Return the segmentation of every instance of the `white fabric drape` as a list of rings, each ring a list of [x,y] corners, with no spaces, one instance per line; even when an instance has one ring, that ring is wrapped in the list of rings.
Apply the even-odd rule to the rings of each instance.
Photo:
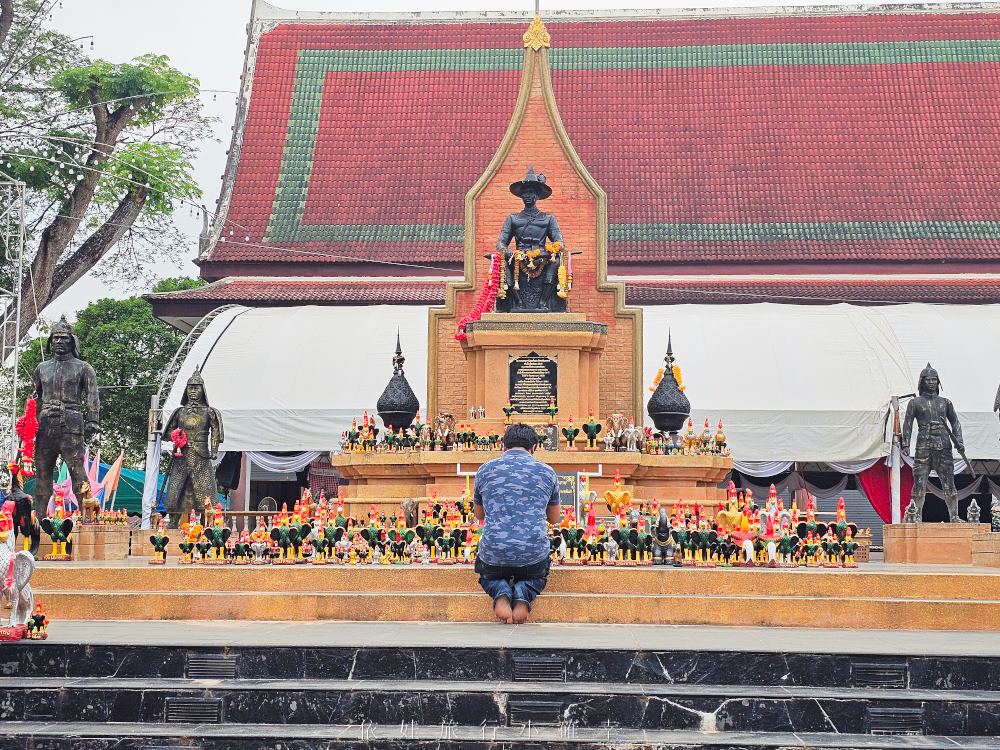
[[[991,495],[996,498],[1000,498],[1000,486],[995,483],[990,479],[988,477],[984,477]]]
[[[777,481],[773,482],[776,492],[780,494],[787,491],[791,494],[804,486],[800,476],[793,472],[789,476]],[[758,499],[767,497],[770,489],[770,485],[757,484],[744,477],[742,477],[741,482],[743,489],[750,489]]]
[[[297,473],[321,456],[323,451],[308,451],[288,456],[279,456],[266,452],[248,451],[247,455],[252,463],[265,470],[278,473]]]
[[[957,489],[957,499],[961,501],[976,493],[980,492],[983,480],[983,477],[978,477],[968,486],[962,489]],[[926,486],[927,493],[939,498],[944,499],[944,494],[943,490],[929,479]]]
[[[954,473],[958,474],[962,472],[967,468],[967,462],[963,459],[956,459],[954,462]],[[901,454],[902,461],[908,466],[912,468],[914,463],[914,457],[903,454]],[[936,472],[932,472],[931,476],[937,476]]]
[[[151,525],[151,514],[155,503],[158,484],[162,445],[162,438],[160,434],[156,434],[152,450],[148,451],[144,477],[142,501],[142,514],[141,529],[149,529]]]
[[[805,488],[809,494],[819,499],[826,499],[838,497],[842,495],[848,483],[850,476],[849,474],[842,474],[838,482],[831,487],[825,488],[820,487],[805,480]]]
[[[221,412],[226,433],[222,451],[277,451],[332,450],[340,445],[342,433],[367,409],[372,416],[378,399],[393,373],[392,362],[398,330],[405,359],[406,378],[421,403],[421,414],[426,418],[428,306],[359,305],[235,308],[220,313],[206,328],[191,349],[172,386],[163,408],[167,414],[180,403],[184,386],[196,364],[201,366],[210,404]]]
[[[882,457],[877,457],[871,459],[847,462],[834,462],[826,461],[826,465],[834,471],[844,474],[856,474],[869,468],[882,459]]]
[[[746,476],[761,477],[770,477],[784,472],[788,470],[793,466],[793,462],[789,461],[734,461],[734,468],[742,474]]]
[[[911,392],[914,387],[905,356],[888,322],[877,309],[848,305],[792,305],[763,303],[731,305],[668,305],[643,307],[644,384],[650,385],[662,363],[669,333],[692,407],[692,419],[697,427],[707,418],[713,428],[721,418],[734,457],[742,461],[850,461],[886,455],[889,447],[885,434],[885,418],[892,396]],[[737,341],[743,354],[731,362],[718,350],[720,341]]]

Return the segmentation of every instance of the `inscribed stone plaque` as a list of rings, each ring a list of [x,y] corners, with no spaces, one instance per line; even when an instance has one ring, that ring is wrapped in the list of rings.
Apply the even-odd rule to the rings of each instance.
[[[557,359],[532,353],[519,357],[509,357],[509,399],[516,414],[546,414],[551,398],[555,398],[558,405],[557,386]]]
[[[560,500],[560,504],[564,506],[572,506],[576,509],[578,474],[574,472],[557,472],[557,476],[559,484]]]

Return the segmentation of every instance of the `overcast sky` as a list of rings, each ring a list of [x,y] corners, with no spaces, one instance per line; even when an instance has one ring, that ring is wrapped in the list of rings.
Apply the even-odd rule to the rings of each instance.
[[[204,194],[203,202],[212,209],[219,194],[232,124],[246,41],[246,25],[250,15],[251,0],[172,0],[168,4],[146,0],[62,0],[53,11],[53,25],[73,37],[94,35],[93,56],[118,63],[146,53],[166,54],[177,68],[200,79],[206,114],[217,117],[216,142],[204,143],[194,174]],[[340,12],[387,12],[477,10],[523,11],[527,15],[534,10],[534,1],[506,3],[501,0],[420,0],[408,3],[389,0],[368,0],[362,6],[309,0],[286,0],[274,3],[284,8]],[[731,4],[696,0],[629,0],[569,1],[541,0],[541,10],[567,9],[735,7],[768,6],[776,3],[747,0]],[[46,310],[45,318],[74,312],[95,299],[106,296],[123,297],[142,291],[123,286],[107,285],[88,275]],[[179,210],[178,223],[189,233],[191,250],[180,267],[165,265],[159,269],[162,276],[183,275],[197,276],[198,268],[189,261],[195,257],[200,220],[185,207]],[[833,5],[821,0],[801,0],[794,5]]]

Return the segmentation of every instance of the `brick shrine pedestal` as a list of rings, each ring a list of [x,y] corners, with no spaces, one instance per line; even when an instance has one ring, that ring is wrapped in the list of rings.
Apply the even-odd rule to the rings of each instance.
[[[883,527],[884,561],[890,563],[973,565],[973,538],[989,531],[989,524],[960,523],[938,523],[888,524]]]
[[[1000,533],[991,532],[987,531],[973,535],[971,541],[972,565],[979,567],[1000,567]]]
[[[112,524],[79,524],[74,527],[71,538],[72,544],[72,556],[74,560],[82,561],[103,560],[124,560],[129,556],[130,536],[130,531],[127,526]],[[39,552],[44,552],[46,541],[43,537]]]
[[[457,423],[466,423],[470,407],[484,406],[487,418],[472,422],[480,436],[495,428],[501,435],[504,430],[503,408],[509,396],[514,406],[523,405],[526,411],[514,413],[513,420],[534,424],[548,423],[548,393],[539,393],[537,399],[529,404],[520,398],[512,382],[519,363],[534,354],[555,364],[556,380],[551,387],[558,409],[557,422],[564,427],[571,415],[577,426],[586,421],[590,410],[600,416],[600,358],[607,340],[608,328],[606,324],[589,321],[583,313],[544,313],[534,314],[490,313],[467,326],[467,339],[461,343],[467,365],[467,401],[465,414],[454,414]],[[581,433],[578,440],[582,442],[586,437]]]
[[[609,517],[604,501],[604,491],[612,489],[615,470],[620,472],[625,489],[632,493],[634,506],[655,499],[668,507],[679,500],[703,505],[706,516],[713,516],[720,500],[725,500],[725,491],[717,486],[732,471],[732,458],[713,455],[697,456],[672,455],[664,456],[619,452],[561,451],[536,451],[535,457],[551,466],[558,473],[589,474],[590,489],[597,492],[596,515]],[[475,473],[480,465],[501,455],[499,451],[422,451],[409,453],[344,453],[331,456],[332,466],[350,480],[344,495],[346,515],[367,516],[371,504],[386,514],[399,510],[402,501],[410,497],[422,505],[435,491],[441,500],[459,500],[466,485],[466,475]]]

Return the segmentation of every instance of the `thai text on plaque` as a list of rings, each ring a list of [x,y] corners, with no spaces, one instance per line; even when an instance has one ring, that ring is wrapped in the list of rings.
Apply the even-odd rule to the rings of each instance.
[[[516,414],[546,414],[551,398],[555,398],[558,405],[557,384],[557,359],[532,352],[527,355],[516,357],[511,356],[509,360],[509,399]]]

